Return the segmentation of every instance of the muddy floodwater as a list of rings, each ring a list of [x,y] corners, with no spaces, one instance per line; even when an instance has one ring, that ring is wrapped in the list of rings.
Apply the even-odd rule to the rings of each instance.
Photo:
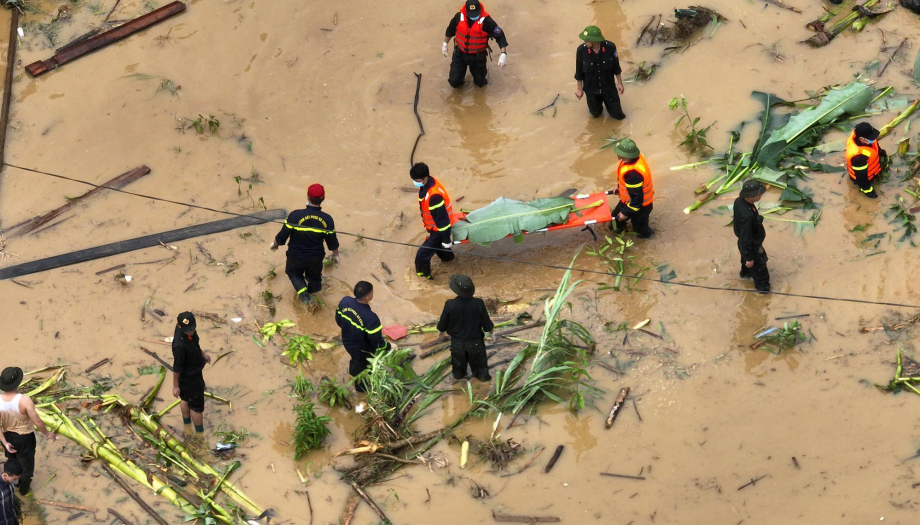
[[[280,347],[255,345],[256,324],[291,318],[300,332],[335,337],[334,306],[361,279],[375,283],[373,307],[385,324],[429,324],[440,314],[452,272],[472,275],[479,296],[507,301],[498,316],[542,312],[541,300],[555,288],[563,272],[522,262],[566,266],[582,245],[596,246],[589,233],[573,229],[485,246],[462,246],[451,266],[434,263],[434,281],[420,281],[412,268],[414,248],[372,240],[417,244],[425,239],[407,169],[418,127],[412,108],[417,73],[422,75],[418,110],[426,130],[414,158],[427,163],[464,209],[476,209],[501,196],[520,200],[614,188],[616,155],[600,147],[610,135],[633,137],[653,169],[657,199],[650,223],[658,235],[630,251],[653,278],[665,264],[679,282],[722,288],[751,288],[738,277],[738,255],[728,211],[734,191],[692,214],[682,213],[715,170],[668,170],[701,158],[678,146],[684,137],[667,102],[683,94],[718,152],[726,151],[730,131],[763,109],[750,93],[761,90],[794,102],[827,85],[873,80],[904,38],[911,39],[875,84],[913,102],[920,92],[910,73],[920,40],[919,17],[901,8],[816,50],[798,43],[813,34],[804,27],[831,5],[819,0],[788,0],[801,14],[760,1],[710,0],[702,4],[727,18],[662,58],[666,45],[635,45],[649,18],[690,6],[662,0],[495,1],[485,4],[509,40],[507,68],[491,62],[488,87],[453,89],[447,83],[449,60],[439,53],[446,26],[460,2],[189,0],[186,13],[35,79],[23,67],[102,23],[115,1],[70,2],[70,17],[51,23],[65,1],[34,3],[41,13],[26,13],[13,86],[6,163],[100,184],[141,164],[152,169],[128,191],[238,213],[303,207],[309,183],[322,183],[342,241],[340,266],[325,270],[324,308],[314,316],[300,306],[284,273],[284,254],[267,250],[280,226],[268,224],[173,243],[0,282],[0,366],[40,367],[67,363],[69,381],[79,385],[110,376],[114,391],[135,402],[153,385],[156,375],[139,375],[139,368],[154,363],[141,346],[169,359],[174,316],[189,309],[241,322],[198,321],[203,347],[215,356],[234,351],[204,373],[209,388],[232,399],[234,409],[209,401],[205,414],[210,447],[220,424],[254,433],[236,454],[244,466],[231,477],[255,501],[278,512],[272,523],[309,524],[317,524],[338,523],[351,490],[336,470],[354,460],[331,455],[351,445],[361,418],[349,410],[317,406],[334,419],[325,449],[293,462],[291,369],[280,360]],[[501,434],[523,445],[524,452],[501,473],[475,458],[465,470],[459,468],[460,440],[489,438],[493,418],[469,421],[431,450],[439,464],[408,466],[368,491],[396,525],[494,523],[493,514],[553,516],[569,524],[912,524],[920,513],[920,444],[920,395],[882,393],[872,385],[892,379],[898,347],[913,354],[912,330],[860,332],[916,314],[908,308],[638,282],[630,292],[601,289],[611,278],[575,273],[581,280],[565,316],[583,323],[598,341],[596,359],[613,365],[612,351],[633,365],[620,375],[594,364],[588,369],[603,394],[578,415],[563,404],[545,404]],[[767,221],[766,243],[774,292],[920,305],[916,250],[885,213],[902,198],[911,206],[900,159],[876,201],[863,198],[840,173],[809,173],[821,216],[816,228],[797,235],[791,222]],[[78,205],[42,232],[5,239],[3,266],[227,217],[214,212],[110,191]],[[39,444],[35,497],[100,509],[93,513],[32,503],[26,523],[102,523],[111,507],[138,524],[150,518],[93,464],[80,466],[81,448],[63,439]],[[584,101],[575,100],[574,56],[580,30],[593,23],[618,47],[626,81],[623,105],[627,120],[590,119]],[[0,216],[3,228],[56,208],[88,187],[6,165],[0,177]],[[750,349],[760,328],[784,324],[776,317],[798,316],[808,341],[782,354]],[[418,431],[438,430],[468,408],[467,396],[458,391],[443,398],[417,426]],[[341,347],[317,355],[310,374],[347,380],[347,354]],[[167,2],[121,1],[110,19],[127,21]],[[607,412],[623,385],[633,392],[612,430],[603,428]],[[916,124],[899,126],[881,143],[891,153],[905,136],[919,143]],[[167,501],[148,492],[141,495],[173,524],[183,518]],[[219,129],[198,133],[190,123],[199,117],[219,119]],[[375,524],[380,519],[362,502],[352,523]],[[642,62],[660,66],[645,84],[632,80]],[[646,320],[655,336],[614,329]],[[576,267],[603,271],[597,258],[581,253]],[[866,117],[878,128],[897,116],[897,109]],[[741,150],[751,151],[757,125],[743,129]],[[566,449],[549,475],[543,469],[558,444]],[[162,422],[182,433],[181,416],[174,410]],[[265,290],[279,296],[273,318],[264,303]],[[159,411],[173,399],[166,387],[152,406]],[[471,497],[473,482],[489,490],[490,498]],[[105,357],[113,362],[87,375],[82,371]],[[844,160],[839,151],[822,160],[838,167]],[[423,372],[442,355],[414,362]],[[140,314],[147,300],[163,316]],[[0,32],[6,40],[9,13],[2,12]],[[844,140],[844,131],[832,130],[824,141]],[[776,203],[780,191],[771,188],[764,199]],[[559,94],[555,108],[536,114]],[[645,479],[601,476],[602,471]],[[515,475],[543,448],[529,469]]]

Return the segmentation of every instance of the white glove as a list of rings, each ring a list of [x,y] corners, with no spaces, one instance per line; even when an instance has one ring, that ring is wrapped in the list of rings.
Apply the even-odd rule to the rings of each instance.
[[[442,243],[442,247],[446,249],[450,249],[452,246],[452,244],[450,243]]]
[[[506,60],[507,54],[504,52],[502,52],[498,60],[498,64],[500,68],[504,68],[506,64],[507,58]]]
[[[447,42],[444,42],[442,46],[442,53],[444,57],[447,57],[448,55],[448,46]]]

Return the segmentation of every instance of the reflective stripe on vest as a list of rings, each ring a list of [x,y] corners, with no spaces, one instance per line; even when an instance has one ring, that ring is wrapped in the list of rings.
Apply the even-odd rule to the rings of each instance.
[[[621,160],[618,169],[618,184],[620,201],[631,208],[629,209],[638,210],[629,206],[631,200],[629,194],[629,189],[638,187],[642,187],[643,191],[643,202],[642,206],[647,206],[652,204],[654,199],[654,192],[651,173],[645,158],[640,154],[639,158],[633,163],[629,163]],[[630,185],[625,182],[625,175],[631,171],[635,171],[642,176],[643,182],[639,184]]]
[[[450,227],[439,228],[436,224],[431,213],[431,209],[438,209],[445,206],[452,225],[454,221],[451,202],[446,190],[436,179],[432,177],[433,184],[424,197],[418,199],[424,227],[429,231],[443,231]],[[430,198],[438,194],[443,198],[443,202],[430,208]]]
[[[873,180],[881,171],[880,156],[877,140],[870,146],[861,145],[856,142],[855,130],[847,140],[846,151],[846,167],[851,179],[856,180],[856,176],[855,171],[852,165],[852,160],[855,156],[862,155],[866,157],[868,161],[867,166],[867,175],[869,181]]]
[[[480,4],[482,10],[478,19],[471,22],[466,12],[466,5],[464,4],[460,11],[460,21],[456,29],[455,40],[457,46],[461,52],[472,54],[483,52],[486,48],[489,35],[483,29],[483,24],[485,20],[489,15]]]

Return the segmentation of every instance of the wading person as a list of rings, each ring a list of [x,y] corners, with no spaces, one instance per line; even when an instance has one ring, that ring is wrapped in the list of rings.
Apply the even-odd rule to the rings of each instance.
[[[281,245],[288,244],[285,273],[292,283],[297,295],[304,304],[310,305],[313,301],[312,295],[322,290],[322,281],[323,261],[325,257],[325,245],[332,253],[332,264],[337,264],[339,244],[336,234],[334,222],[331,216],[320,209],[325,197],[324,187],[319,184],[313,184],[308,189],[309,204],[305,209],[297,210],[290,213],[284,225],[269,248],[274,251]]]
[[[5,455],[8,460],[17,463],[22,470],[19,482],[20,494],[25,495],[30,493],[32,479],[34,474],[36,445],[35,427],[49,439],[55,439],[55,435],[48,430],[35,411],[34,401],[28,396],[16,392],[23,379],[23,371],[17,367],[8,367],[0,375],[0,427]]]
[[[485,335],[493,330],[494,326],[482,299],[474,297],[475,289],[473,281],[467,275],[453,275],[449,282],[450,288],[458,297],[446,301],[437,328],[443,338],[445,333],[450,336],[452,369],[453,379],[460,380],[466,377],[468,366],[476,380],[491,381],[485,347]]]
[[[873,184],[889,166],[889,158],[886,151],[879,147],[878,139],[881,132],[868,123],[863,122],[856,125],[846,144],[846,167],[851,180],[865,196],[873,199],[878,197]]]
[[[589,26],[578,36],[586,42],[578,47],[576,53],[576,68],[575,77],[577,84],[575,95],[579,100],[584,97],[591,115],[595,118],[601,117],[605,105],[610,116],[618,120],[625,119],[619,96],[625,93],[616,46],[612,42],[605,40],[599,28],[595,26]]]
[[[202,372],[205,364],[210,364],[212,358],[201,349],[199,337],[196,331],[196,320],[192,312],[184,312],[178,315],[172,343],[173,360],[173,395],[181,400],[180,406],[184,425],[194,424],[196,433],[200,434],[204,432],[203,420],[205,384]]]
[[[415,267],[417,275],[426,279],[432,279],[431,268],[431,260],[436,254],[442,262],[449,262],[456,258],[452,250],[451,226],[453,222],[451,200],[446,190],[435,178],[430,176],[428,166],[423,163],[417,163],[409,170],[414,186],[419,190],[418,197],[423,224],[428,236],[417,252],[415,260]]]
[[[381,351],[388,351],[396,349],[396,345],[385,341],[382,335],[382,325],[378,317],[371,309],[369,305],[374,296],[373,285],[366,281],[359,281],[354,288],[354,297],[344,297],[340,302],[337,308],[335,318],[336,323],[341,329],[343,345],[350,356],[349,373],[351,377],[355,377],[369,367],[369,359]],[[363,381],[357,381],[354,388],[359,392],[365,392],[365,385]]]
[[[644,157],[632,139],[622,139],[614,144],[614,150],[619,160],[617,175],[619,202],[613,210],[616,230],[619,234],[626,230],[627,222],[631,223],[634,231],[640,239],[648,239],[654,237],[654,230],[649,227],[649,218],[653,209],[654,191],[651,171]]]
[[[14,491],[15,485],[20,481],[22,473],[22,467],[14,460],[9,460],[4,465],[2,474],[0,474],[0,525],[19,525],[19,518],[21,515],[20,503],[16,498]]]
[[[448,44],[453,37],[455,41],[448,82],[452,87],[459,88],[464,86],[467,68],[469,68],[476,86],[483,87],[488,83],[487,76],[488,42],[490,38],[495,40],[502,51],[497,62],[501,69],[505,66],[507,58],[506,49],[508,45],[504,32],[490,16],[478,0],[467,0],[448,25],[442,47],[442,55],[448,57]]]
[[[755,205],[761,198],[766,189],[764,185],[758,181],[749,178],[743,184],[739,197],[733,203],[733,224],[734,232],[738,240],[738,247],[741,257],[740,278],[753,278],[756,289],[762,293],[770,292],[770,279],[767,265],[768,257],[763,247],[765,236],[765,230],[763,226],[763,218],[759,213]]]

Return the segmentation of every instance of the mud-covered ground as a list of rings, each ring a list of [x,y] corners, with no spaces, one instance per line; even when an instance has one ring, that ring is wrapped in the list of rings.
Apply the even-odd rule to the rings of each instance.
[[[72,17],[48,26],[62,2],[38,2],[41,13],[24,15],[6,156],[7,163],[99,183],[142,164],[153,170],[127,190],[237,213],[303,206],[310,182],[326,185],[326,208],[343,232],[413,244],[424,240],[407,174],[409,154],[418,130],[412,110],[416,76],[423,74],[419,110],[427,131],[416,154],[468,209],[502,197],[523,199],[555,195],[569,188],[596,192],[613,187],[615,155],[599,148],[610,134],[635,138],[655,173],[654,241],[639,243],[632,253],[640,267],[669,265],[680,282],[746,289],[751,283],[738,280],[736,245],[724,211],[734,193],[689,216],[681,212],[713,170],[671,171],[667,168],[700,160],[682,148],[667,101],[683,94],[692,115],[715,124],[707,136],[717,151],[726,150],[730,130],[759,112],[754,90],[797,101],[824,86],[874,78],[901,40],[920,34],[917,16],[901,8],[855,34],[846,32],[821,50],[801,45],[826,2],[789,0],[802,14],[760,2],[713,0],[705,4],[728,18],[662,60],[663,45],[635,47],[650,17],[688,6],[659,0],[487,3],[510,41],[508,67],[491,66],[489,87],[452,90],[446,82],[449,60],[439,54],[445,27],[457,6],[449,2],[410,3],[192,0],[182,15],[39,78],[31,78],[21,68],[100,23],[115,2],[71,2]],[[588,326],[599,342],[598,358],[612,364],[611,350],[636,362],[621,378],[596,365],[590,371],[605,395],[576,416],[564,406],[546,406],[502,435],[524,444],[525,453],[508,468],[515,473],[543,446],[547,451],[524,473],[503,477],[481,462],[460,471],[458,442],[445,440],[432,451],[451,463],[445,468],[412,466],[369,491],[395,523],[493,523],[492,513],[557,516],[565,523],[733,524],[916,522],[920,473],[911,457],[919,446],[916,395],[884,395],[871,385],[889,381],[899,345],[912,352],[910,332],[859,331],[914,314],[911,309],[641,283],[628,293],[598,289],[607,279],[584,273],[570,316]],[[253,344],[254,325],[271,319],[262,292],[280,295],[274,319],[293,319],[302,333],[336,336],[332,306],[362,278],[378,287],[373,306],[386,324],[428,323],[439,314],[452,272],[470,273],[481,296],[512,301],[511,310],[531,309],[562,277],[558,270],[474,256],[484,254],[563,266],[591,236],[572,230],[484,247],[463,246],[451,267],[435,265],[434,282],[419,282],[412,271],[413,248],[342,234],[342,264],[326,272],[325,309],[313,316],[298,305],[283,272],[284,255],[267,250],[278,225],[264,225],[156,247],[0,283],[1,366],[71,365],[68,379],[79,384],[109,375],[125,398],[138,399],[156,377],[137,373],[151,362],[141,345],[167,357],[170,348],[152,342],[171,336],[174,316],[185,309],[243,318],[239,324],[200,323],[203,345],[215,355],[236,350],[204,373],[210,387],[233,398],[234,411],[210,402],[205,416],[210,431],[222,424],[256,433],[239,452],[244,467],[233,477],[250,496],[289,523],[308,523],[308,490],[316,523],[338,523],[349,490],[332,468],[352,462],[330,455],[350,444],[359,416],[334,408],[328,448],[293,462],[291,370],[279,361],[280,349]],[[815,230],[796,236],[791,225],[768,221],[767,241],[774,291],[918,305],[914,248],[885,214],[899,196],[912,203],[897,175],[881,187],[878,201],[864,200],[839,173],[814,173],[810,186],[823,213]],[[64,222],[37,234],[5,239],[5,265],[223,218],[215,213],[113,192],[73,208]],[[594,23],[618,46],[626,80],[643,61],[661,65],[648,83],[627,82],[623,101],[628,120],[589,119],[584,102],[574,99],[574,54],[580,29]],[[98,521],[110,506],[141,524],[147,517],[94,467],[82,469],[77,447],[61,440],[40,445],[36,497],[99,508]],[[7,166],[0,177],[0,218],[4,227],[43,213],[86,191],[87,187]],[[754,332],[784,316],[799,315],[809,341],[782,355],[750,350]],[[909,74],[918,45],[912,41],[876,83],[914,101],[920,92]],[[434,408],[418,429],[438,429],[466,409],[466,396],[458,393]],[[341,348],[317,356],[312,373],[347,378],[347,358]],[[633,387],[633,398],[610,431],[602,421],[621,385]],[[91,515],[45,506],[47,523],[92,523]],[[123,0],[111,18],[128,20],[159,4]],[[668,340],[608,330],[645,319]],[[891,152],[904,136],[917,143],[916,126],[901,126],[882,142]],[[200,116],[220,119],[219,132],[199,134],[187,124]],[[492,422],[470,421],[455,436],[488,437]],[[146,499],[176,524],[181,520],[169,505],[150,493]],[[99,271],[119,264],[132,279],[127,285]],[[559,444],[567,448],[550,475],[541,469]],[[488,488],[491,498],[472,499],[469,480]],[[375,523],[378,517],[362,504],[354,522]],[[165,318],[139,317],[149,298]],[[81,370],[108,356],[114,362],[88,375]],[[601,270],[598,260],[582,254],[576,266]],[[644,476],[644,481],[600,476],[601,471]],[[868,117],[879,128],[897,111]],[[561,93],[555,111],[534,114]],[[749,151],[755,131],[748,127],[741,144]],[[824,161],[839,166],[843,155],[835,152]],[[182,427],[175,411],[163,422]],[[171,401],[165,389],[155,409]],[[311,477],[303,486],[295,469]]]

